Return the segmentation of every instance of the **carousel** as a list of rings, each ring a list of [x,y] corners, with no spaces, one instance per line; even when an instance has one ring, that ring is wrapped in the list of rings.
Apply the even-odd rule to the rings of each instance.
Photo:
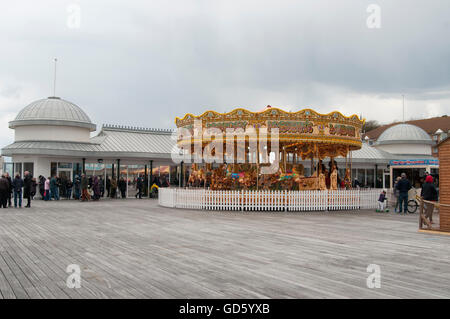
[[[227,113],[208,111],[198,116],[190,114],[174,119],[178,130],[177,146],[184,157],[181,173],[182,188],[165,189],[160,195],[159,201],[162,206],[199,209],[236,210],[283,210],[290,211],[355,209],[375,207],[378,190],[369,190],[351,189],[351,151],[362,148],[361,131],[364,121],[356,115],[346,116],[336,111],[326,114],[321,114],[310,109],[290,112],[268,106],[259,112],[253,112],[240,108]],[[338,168],[335,157],[345,158],[345,167]]]
[[[224,145],[211,150],[210,154],[214,157],[216,163],[193,163],[186,178],[188,187],[201,187],[213,190],[318,190],[351,188],[351,164],[350,151],[360,149],[362,144],[360,134],[361,128],[364,123],[357,115],[347,117],[336,111],[328,114],[321,114],[309,109],[305,109],[297,112],[288,112],[269,106],[257,113],[242,109],[236,109],[228,113],[223,114],[212,111],[208,111],[199,116],[187,114],[182,118],[176,118],[175,122],[178,128],[188,130],[190,134],[178,138],[178,146],[190,154],[194,154],[195,143],[200,144],[201,154],[205,154],[219,131],[223,134],[219,141]],[[333,159],[339,156],[346,158],[345,176],[339,176],[337,164]],[[272,166],[275,161],[277,169],[271,173],[264,173],[264,167]],[[215,128],[215,137],[203,133],[209,128]],[[201,140],[195,136],[195,121],[200,125],[197,133]],[[230,129],[241,129],[237,134],[227,134]],[[308,176],[305,176],[305,161],[309,167]],[[238,153],[245,155],[239,159]],[[272,133],[277,130],[277,137]]]

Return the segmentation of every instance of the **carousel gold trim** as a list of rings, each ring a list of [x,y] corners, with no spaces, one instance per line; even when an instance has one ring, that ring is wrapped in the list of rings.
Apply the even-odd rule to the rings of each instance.
[[[176,117],[175,122],[178,128],[188,129],[191,134],[186,137],[181,137],[176,144],[192,153],[195,145],[200,144],[202,149],[211,141],[217,142],[217,138],[207,137],[203,138],[203,132],[209,128],[217,128],[224,133],[229,128],[238,128],[242,129],[255,128],[258,134],[251,136],[244,136],[245,158],[249,158],[249,152],[255,152],[246,147],[247,143],[256,142],[256,156],[258,163],[246,163],[242,164],[234,163],[222,164],[215,168],[210,164],[204,164],[202,168],[196,164],[192,164],[187,181],[189,187],[202,187],[214,189],[272,189],[289,190],[336,189],[340,187],[351,188],[351,159],[347,158],[351,151],[360,149],[362,145],[361,138],[361,129],[365,121],[356,115],[346,116],[338,111],[322,114],[308,108],[295,112],[289,112],[268,106],[265,110],[254,112],[242,108],[238,108],[226,113],[220,113],[210,110],[205,112],[198,116],[188,113],[182,118]],[[279,150],[278,156],[280,167],[276,173],[262,175],[259,169],[265,165],[259,163],[260,154],[259,147],[261,141],[259,133],[262,128],[267,128],[265,138],[271,139],[273,129],[277,129]],[[345,176],[339,176],[337,164],[334,158],[340,156],[345,158]],[[310,176],[305,176],[303,164],[299,163],[300,160],[311,160],[311,171]],[[196,119],[201,121],[201,139],[193,134]],[[330,158],[327,168],[323,161],[326,157]],[[225,133],[222,139],[224,145],[228,145]],[[223,158],[224,153],[220,154],[213,154]],[[271,144],[266,150],[272,152]],[[233,149],[235,144],[233,135]]]

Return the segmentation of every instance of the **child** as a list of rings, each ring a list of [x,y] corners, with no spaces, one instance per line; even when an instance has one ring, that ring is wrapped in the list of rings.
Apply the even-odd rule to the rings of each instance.
[[[383,212],[385,211],[386,203],[386,192],[384,189],[383,191],[380,195],[378,201],[378,210],[376,211]]]

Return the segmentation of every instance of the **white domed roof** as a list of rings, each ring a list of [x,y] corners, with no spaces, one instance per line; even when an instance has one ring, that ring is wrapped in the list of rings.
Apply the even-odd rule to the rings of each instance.
[[[82,127],[88,128],[93,132],[96,128],[87,115],[81,108],[74,104],[58,97],[48,97],[50,98],[40,100],[33,102],[20,111],[14,120],[9,123],[9,128],[14,128],[18,126],[33,125],[60,125]]]
[[[417,126],[409,124],[398,124],[387,129],[380,135],[376,143],[377,145],[396,144],[433,144],[432,140],[425,130]]]

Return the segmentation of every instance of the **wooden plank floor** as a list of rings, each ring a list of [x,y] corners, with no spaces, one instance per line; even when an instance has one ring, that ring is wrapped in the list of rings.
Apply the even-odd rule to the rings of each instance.
[[[433,235],[418,233],[418,215],[402,216],[364,211],[345,212],[275,213],[252,213],[206,212],[160,208],[154,200],[129,200],[123,200],[83,203],[72,201],[47,202],[35,201],[31,209],[0,209],[0,298],[450,298],[450,236]],[[369,264],[378,264],[381,268],[381,289],[370,289],[365,285],[368,274],[366,269]],[[81,289],[69,289],[66,285],[68,264],[78,264],[81,268]]]

